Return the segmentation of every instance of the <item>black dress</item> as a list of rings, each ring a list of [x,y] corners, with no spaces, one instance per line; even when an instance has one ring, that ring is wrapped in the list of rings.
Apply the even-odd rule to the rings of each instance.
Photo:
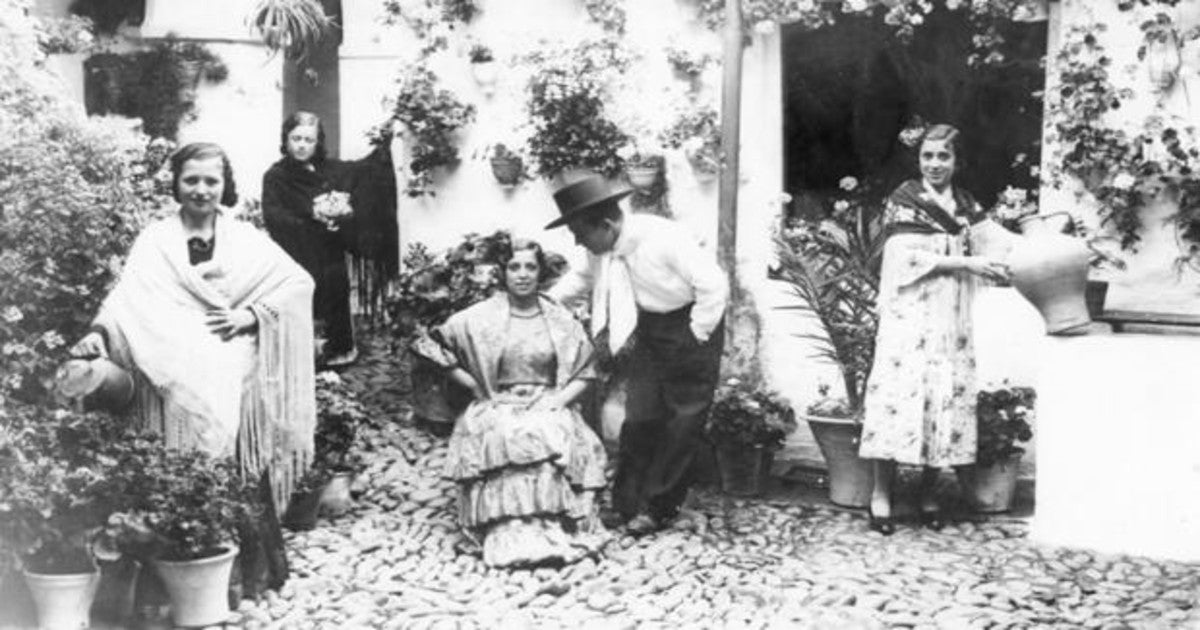
[[[265,224],[271,237],[312,276],[316,285],[313,300],[313,318],[324,322],[326,340],[325,355],[331,356],[348,352],[354,347],[349,299],[350,283],[342,238],[313,217],[313,198],[333,190],[345,190],[340,184],[345,178],[345,165],[335,160],[324,160],[314,164],[314,169],[290,157],[284,157],[270,167],[263,177],[262,206]]]

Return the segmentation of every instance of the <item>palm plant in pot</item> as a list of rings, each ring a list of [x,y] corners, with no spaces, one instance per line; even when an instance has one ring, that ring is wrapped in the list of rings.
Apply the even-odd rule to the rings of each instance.
[[[750,496],[761,494],[776,451],[781,447],[786,436],[796,428],[795,414],[791,407],[776,394],[761,383],[744,381],[737,378],[729,378],[717,388],[709,417],[704,426],[704,435],[713,446],[724,492],[735,495]]]
[[[95,448],[101,440],[89,439],[106,420],[97,415],[23,406],[0,411],[4,422],[0,430],[0,516],[0,547],[20,565],[37,609],[40,628],[88,627],[90,610],[102,577],[92,551],[92,540],[106,520],[110,503],[105,491],[106,464]]]
[[[882,230],[876,217],[874,197],[853,178],[844,178],[840,188],[850,195],[837,199],[826,217],[792,220],[775,239],[779,263],[775,277],[787,283],[801,302],[788,308],[808,312],[819,327],[818,333],[799,335],[817,345],[817,357],[837,365],[844,386],[845,398],[830,398],[828,385],[819,389],[820,399],[808,407],[805,417],[829,468],[831,502],[848,507],[865,507],[869,501],[872,482],[871,464],[857,455],[864,398],[873,359],[878,316],[875,305],[883,240]]]
[[[1018,476],[1019,462],[1025,449],[1017,444],[1033,439],[1030,421],[1033,417],[1036,394],[1034,389],[1027,387],[1005,387],[978,391],[976,411],[977,425],[977,456],[974,466],[958,467],[956,472],[972,507],[978,512],[1004,512],[1011,510]]]
[[[217,458],[196,450],[184,451],[167,448],[158,437],[148,434],[135,434],[112,447],[109,453],[115,462],[110,479],[114,493],[121,497],[116,510],[110,515],[99,539],[99,548],[107,555],[127,554],[155,567],[169,594],[172,618],[177,626],[206,626],[224,623],[230,616],[228,590],[233,563],[239,551],[240,531],[246,523],[255,522],[261,514],[261,505],[252,486],[244,481],[233,458]]]

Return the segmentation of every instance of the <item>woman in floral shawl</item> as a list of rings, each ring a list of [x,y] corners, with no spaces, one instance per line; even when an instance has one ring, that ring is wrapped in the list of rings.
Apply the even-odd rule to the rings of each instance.
[[[598,551],[608,537],[597,519],[596,492],[605,486],[605,454],[601,442],[572,405],[596,376],[591,366],[592,348],[582,327],[568,310],[538,292],[549,270],[541,249],[535,242],[517,240],[503,262],[504,291],[453,316],[430,337],[417,341],[413,350],[446,368],[451,379],[473,393],[474,400],[458,419],[450,443],[445,475],[459,483],[459,521],[468,537],[481,544],[484,563],[496,567],[514,567],[571,562]]]
[[[977,278],[1005,279],[1008,271],[1001,263],[971,254],[965,228],[983,218],[977,203],[967,192],[951,184],[953,176],[963,163],[959,131],[948,125],[934,125],[926,131],[917,147],[922,179],[905,181],[889,197],[885,211],[887,238],[884,248],[878,303],[880,319],[870,383],[867,390],[860,456],[876,460],[874,489],[871,504],[871,528],[888,535],[893,532],[891,492],[896,463],[925,466],[918,493],[921,522],[937,530],[944,524],[932,490],[941,467],[974,463],[976,448],[975,407],[975,360],[972,335],[972,304]]]
[[[134,242],[118,283],[103,303],[92,330],[71,351],[77,356],[107,356],[134,375],[135,391],[129,412],[138,425],[161,434],[168,448],[198,449],[217,457],[236,456],[244,475],[261,486],[268,511],[263,522],[241,527],[243,580],[250,594],[280,586],[288,575],[282,536],[276,517],[286,505],[295,482],[307,469],[313,448],[315,412],[311,303],[313,282],[305,271],[261,231],[226,214],[223,208],[236,202],[237,196],[228,157],[218,145],[197,143],[180,148],[170,159],[173,192],[181,212],[148,226]]]

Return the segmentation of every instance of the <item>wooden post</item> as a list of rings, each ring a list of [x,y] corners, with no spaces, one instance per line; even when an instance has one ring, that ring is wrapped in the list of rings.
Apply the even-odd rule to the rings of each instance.
[[[737,237],[737,204],[739,177],[740,109],[743,44],[742,14],[739,0],[725,0],[725,12],[721,128],[722,163],[719,184],[718,237],[718,258],[725,266],[730,279],[731,288],[736,287]]]

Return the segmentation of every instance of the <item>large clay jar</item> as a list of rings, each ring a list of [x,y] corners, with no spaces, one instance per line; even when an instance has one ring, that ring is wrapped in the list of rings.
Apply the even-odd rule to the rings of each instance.
[[[1012,283],[1019,293],[1036,307],[1045,321],[1047,333],[1057,335],[1086,333],[1087,325],[1091,322],[1086,301],[1087,274],[1091,252],[1085,241],[1064,234],[1056,228],[1062,224],[1057,218],[1065,213],[1029,216],[1021,222],[1024,238],[1014,246],[1008,259]]]

